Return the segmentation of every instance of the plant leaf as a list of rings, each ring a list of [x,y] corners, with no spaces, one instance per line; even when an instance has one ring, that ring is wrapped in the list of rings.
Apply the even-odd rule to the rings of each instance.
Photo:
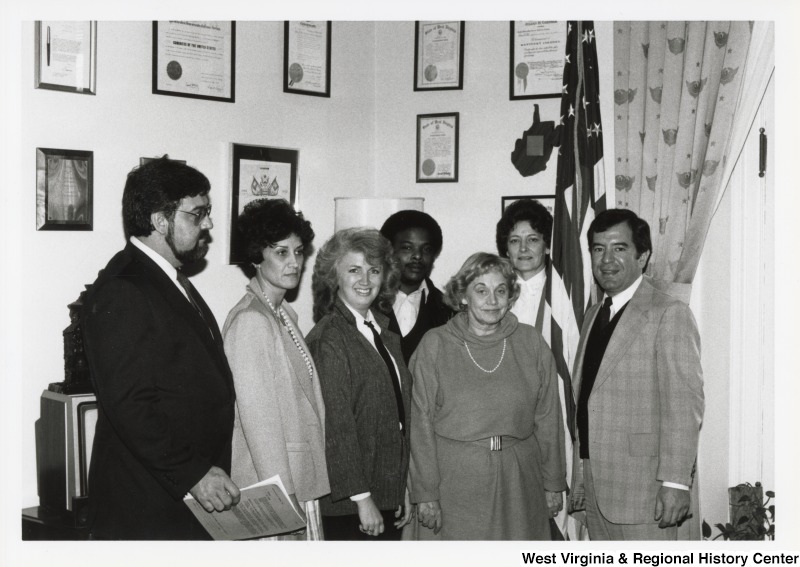
[[[774,491],[766,491],[766,496],[770,498],[774,498],[775,496],[775,495]]]
[[[708,523],[704,520],[703,519],[702,526],[702,534],[703,538],[707,538],[711,536],[712,532],[712,530]]]

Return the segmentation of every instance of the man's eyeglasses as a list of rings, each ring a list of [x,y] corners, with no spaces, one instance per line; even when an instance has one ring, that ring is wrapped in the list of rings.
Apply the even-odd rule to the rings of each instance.
[[[205,207],[199,208],[199,212],[193,212],[181,210],[177,210],[176,212],[180,212],[191,215],[195,217],[193,222],[195,226],[199,226],[206,218],[210,218],[212,209],[211,204]]]

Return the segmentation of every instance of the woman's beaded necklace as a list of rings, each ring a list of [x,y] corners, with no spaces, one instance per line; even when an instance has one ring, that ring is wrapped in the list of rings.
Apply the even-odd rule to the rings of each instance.
[[[272,310],[281,321],[286,328],[291,338],[302,357],[308,370],[309,377],[313,379],[313,365],[309,356],[303,348],[296,334],[292,325],[288,322],[288,318],[282,307],[276,308],[266,294],[262,290],[262,294],[271,310]]]
[[[474,358],[472,354],[466,341],[463,341],[468,354],[473,363],[482,371],[489,374],[494,373],[500,366],[504,358],[506,350],[506,343],[508,339],[504,338],[503,343],[503,348],[502,353],[500,359],[495,367],[490,370],[483,368]]]

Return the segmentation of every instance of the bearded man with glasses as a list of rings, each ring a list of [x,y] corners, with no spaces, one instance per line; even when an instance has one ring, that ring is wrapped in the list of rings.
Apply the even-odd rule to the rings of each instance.
[[[207,254],[212,224],[208,179],[196,169],[164,157],[136,168],[128,175],[122,199],[122,214],[127,242],[125,248],[114,256],[87,292],[83,310],[84,342],[99,409],[89,474],[89,520],[93,539],[211,539],[181,499],[189,492],[209,512],[226,510],[239,502],[239,489],[229,478],[235,397],[231,373],[215,317],[182,270],[201,260]]]

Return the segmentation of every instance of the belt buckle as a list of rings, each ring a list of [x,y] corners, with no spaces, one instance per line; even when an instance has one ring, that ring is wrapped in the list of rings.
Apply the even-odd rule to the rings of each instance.
[[[502,451],[502,435],[495,435],[490,437],[490,451]]]

